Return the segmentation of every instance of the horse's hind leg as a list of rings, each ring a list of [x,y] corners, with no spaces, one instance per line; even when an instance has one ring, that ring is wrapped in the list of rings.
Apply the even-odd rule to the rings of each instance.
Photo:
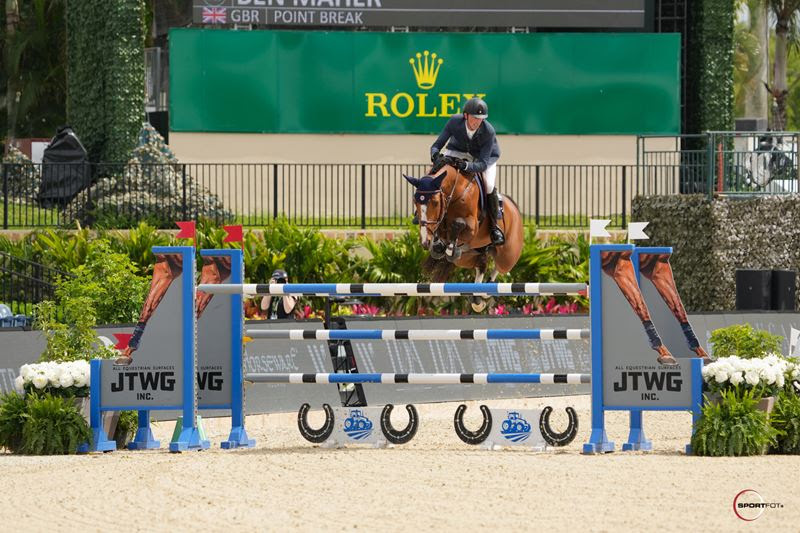
[[[486,297],[478,296],[471,296],[471,306],[474,312],[479,313],[484,311],[488,303],[488,299]],[[487,267],[487,260],[485,254],[475,267],[475,283],[482,283]],[[492,279],[492,282],[496,278],[497,274],[495,269]]]

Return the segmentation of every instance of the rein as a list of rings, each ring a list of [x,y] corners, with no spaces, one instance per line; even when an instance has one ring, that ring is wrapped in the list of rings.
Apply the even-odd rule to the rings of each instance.
[[[460,171],[456,170],[457,174],[454,180],[453,186],[449,194],[443,204],[440,215],[436,221],[435,224],[427,221],[420,221],[420,224],[425,226],[432,234],[434,237],[438,237],[438,229],[444,221],[449,207],[453,200],[453,196],[457,188],[459,179],[461,175]],[[468,178],[469,182],[460,195],[455,201],[458,201],[465,197],[468,191],[469,191],[476,179],[477,175],[473,174],[471,178]],[[436,194],[444,194],[444,190],[440,189],[434,192]],[[433,225],[433,228],[428,228],[428,225]]]

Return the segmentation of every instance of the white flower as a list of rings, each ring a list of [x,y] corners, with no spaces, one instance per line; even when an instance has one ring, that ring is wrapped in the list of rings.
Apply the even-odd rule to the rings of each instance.
[[[758,372],[759,371],[749,370],[745,374],[745,380],[749,385],[753,386],[757,385],[760,381],[760,376]]]
[[[60,386],[66,388],[72,386],[74,382],[72,375],[68,372],[65,372],[60,375],[59,382]]]
[[[35,373],[32,367],[34,365],[27,364],[20,366],[20,375],[26,382],[30,382],[33,377]]]
[[[716,371],[713,376],[715,380],[719,383],[723,383],[727,381],[729,379],[729,375],[727,371],[725,369],[721,368]]]
[[[744,380],[743,374],[741,371],[737,371],[733,373],[732,373],[730,377],[730,381],[733,385],[737,386],[743,382]]]
[[[45,374],[50,384],[54,386],[58,386],[59,380],[61,374],[61,370],[60,366],[56,365],[48,365],[45,370]]]
[[[15,384],[15,389],[20,393],[24,392],[24,386],[25,382],[23,377],[21,375],[16,377],[14,382]]]
[[[47,377],[43,374],[37,373],[32,380],[33,385],[38,389],[43,389],[48,383]]]

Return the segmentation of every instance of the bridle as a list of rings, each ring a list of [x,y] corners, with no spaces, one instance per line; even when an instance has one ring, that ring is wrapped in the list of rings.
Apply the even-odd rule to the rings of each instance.
[[[457,174],[449,194],[443,201],[439,216],[435,222],[420,219],[419,224],[424,227],[433,237],[438,237],[438,229],[444,221],[447,211],[453,201],[453,197],[457,188],[459,179],[461,172],[454,168]],[[473,174],[468,184],[456,200],[458,201],[465,197],[475,181],[477,175]],[[440,188],[435,191],[428,193],[432,198],[434,194],[444,196],[444,191]],[[430,228],[431,224],[434,228]]]

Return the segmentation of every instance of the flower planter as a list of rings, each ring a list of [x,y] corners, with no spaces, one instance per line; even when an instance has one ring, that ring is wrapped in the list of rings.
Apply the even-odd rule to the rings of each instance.
[[[776,396],[770,396],[768,397],[763,397],[760,401],[758,405],[758,409],[764,412],[769,416],[773,409],[776,401]]]
[[[772,412],[776,401],[776,396],[762,397],[757,406],[757,409],[764,412],[768,415]],[[719,404],[722,399],[720,393],[717,392],[706,395],[709,404]]]
[[[103,427],[108,437],[113,438],[120,415],[120,411],[104,411],[102,413]],[[90,397],[78,397],[73,399],[76,407],[86,420],[87,424],[91,426],[90,413]]]

